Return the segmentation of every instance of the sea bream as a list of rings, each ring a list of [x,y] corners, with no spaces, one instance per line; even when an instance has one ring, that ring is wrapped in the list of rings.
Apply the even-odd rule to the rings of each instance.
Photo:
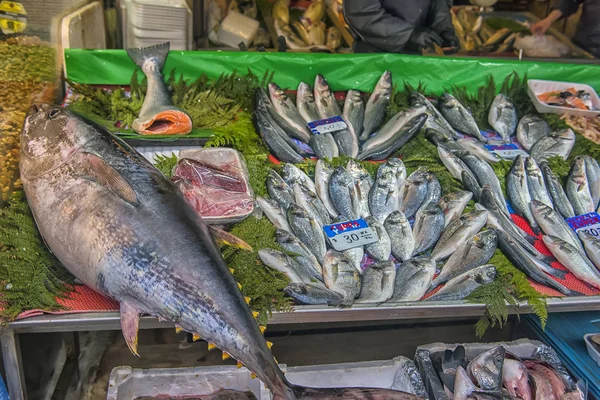
[[[418,399],[414,395],[383,389],[311,389],[290,384],[277,365],[244,297],[204,223],[182,197],[175,186],[147,160],[127,144],[104,129],[61,107],[35,104],[27,115],[21,137],[20,173],[26,195],[41,234],[56,257],[81,281],[96,291],[119,301],[123,334],[130,349],[136,354],[138,349],[137,335],[140,314],[148,314],[169,321],[215,345],[250,369],[272,391],[275,400],[352,398],[357,399]]]
[[[138,117],[133,122],[131,127],[135,132],[145,135],[188,134],[192,129],[192,120],[184,111],[173,105],[169,91],[161,72],[169,52],[170,43],[165,43],[143,48],[128,49],[127,53],[137,66],[141,68],[147,79],[147,91]]]

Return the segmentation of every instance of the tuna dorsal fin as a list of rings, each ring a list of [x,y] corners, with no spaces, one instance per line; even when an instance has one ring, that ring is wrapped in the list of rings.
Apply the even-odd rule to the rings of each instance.
[[[81,156],[81,173],[86,178],[97,183],[133,206],[138,206],[138,201],[137,196],[134,190],[125,178],[116,170],[97,155],[90,153],[83,153]]]
[[[221,245],[226,245],[232,247],[249,251],[253,251],[253,248],[246,242],[240,238],[230,233],[212,226],[208,226],[211,234],[217,243]]]
[[[138,351],[137,350],[138,344],[139,312],[137,309],[125,301],[120,303],[120,310],[121,326],[123,335],[128,347],[133,354],[139,357]]]

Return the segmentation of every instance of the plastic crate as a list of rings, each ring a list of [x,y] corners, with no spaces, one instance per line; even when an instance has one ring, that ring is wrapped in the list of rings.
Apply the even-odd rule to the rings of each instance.
[[[540,113],[553,113],[555,114],[594,117],[600,115],[600,99],[594,89],[590,86],[585,84],[556,81],[536,80],[528,80],[528,93],[536,109]],[[573,88],[576,90],[584,90],[590,94],[594,110],[579,110],[566,107],[552,106],[542,103],[537,97],[538,95],[546,92],[559,90],[563,91],[568,89]]]

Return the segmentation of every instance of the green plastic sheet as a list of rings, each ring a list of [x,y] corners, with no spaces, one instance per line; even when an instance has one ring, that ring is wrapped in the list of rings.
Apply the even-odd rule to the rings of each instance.
[[[164,68],[165,74],[174,69],[186,79],[195,79],[203,72],[213,79],[224,73],[228,74],[236,70],[243,74],[249,69],[260,77],[267,71],[275,73],[274,81],[284,88],[296,88],[300,81],[313,82],[317,73],[324,74],[333,90],[347,90],[351,88],[370,92],[385,69],[391,70],[396,84],[406,81],[414,86],[421,82],[427,85],[429,91],[440,93],[451,85],[465,86],[469,91],[475,91],[492,75],[497,82],[501,82],[509,74],[515,71],[521,75],[527,73],[529,78],[586,83],[598,90],[600,86],[600,65],[539,62],[511,60],[416,56],[396,54],[345,54],[279,53],[199,51],[171,51]],[[65,49],[66,77],[76,83],[115,85],[128,85],[135,67],[124,50],[103,50]]]

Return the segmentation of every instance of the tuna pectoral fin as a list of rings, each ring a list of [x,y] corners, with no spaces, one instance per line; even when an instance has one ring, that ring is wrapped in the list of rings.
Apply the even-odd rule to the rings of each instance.
[[[297,400],[385,400],[417,400],[422,398],[418,396],[404,392],[397,391],[389,389],[367,388],[312,388],[297,386],[293,386],[293,390]],[[273,400],[282,400],[275,396]]]
[[[122,333],[129,349],[134,355],[139,356],[137,349],[138,343],[138,336],[139,318],[140,314],[138,310],[127,302],[124,301],[120,303],[120,313]]]
[[[97,155],[90,153],[83,153],[80,157],[80,172],[83,177],[97,183],[130,204],[136,206],[138,205],[138,201],[137,196],[134,190],[121,174]]]
[[[224,245],[240,249],[246,250],[252,252],[253,248],[246,242],[240,238],[230,233],[212,226],[209,226],[209,229],[212,235],[216,242],[220,245]]]

